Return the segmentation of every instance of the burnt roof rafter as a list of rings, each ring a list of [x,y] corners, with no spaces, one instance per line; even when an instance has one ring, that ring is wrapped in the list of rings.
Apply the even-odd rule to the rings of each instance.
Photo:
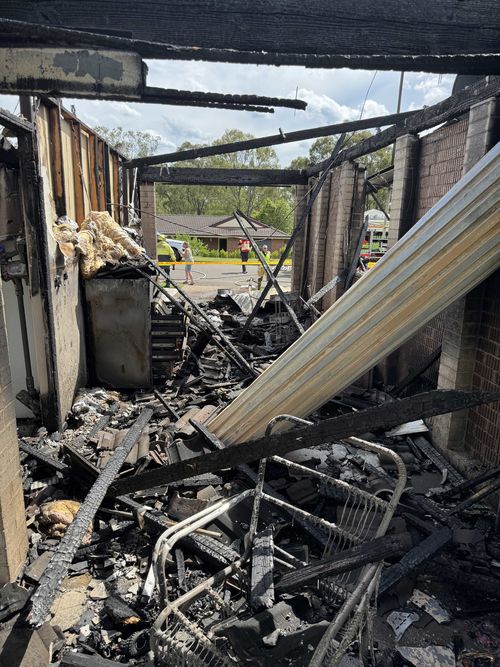
[[[486,0],[465,3],[460,0],[388,0],[376,5],[369,0],[359,0],[354,11],[351,0],[337,0],[334,4],[318,0],[258,0],[251,4],[243,0],[193,0],[189,3],[145,1],[139,4],[132,0],[100,2],[91,0],[84,4],[70,0],[40,0],[21,4],[15,0],[4,0],[0,13],[3,42],[29,39],[31,43],[116,48],[136,51],[144,57],[320,67],[340,67],[486,74],[499,72],[500,17],[496,1]]]

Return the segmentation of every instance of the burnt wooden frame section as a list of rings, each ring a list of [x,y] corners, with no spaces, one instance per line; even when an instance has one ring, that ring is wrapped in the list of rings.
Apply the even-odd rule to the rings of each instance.
[[[297,0],[260,0],[257,5],[250,5],[242,0],[219,1],[197,0],[188,6],[169,3],[144,3],[139,7],[131,0],[103,4],[94,0],[87,4],[84,12],[76,2],[60,2],[38,1],[35,12],[32,5],[23,6],[14,0],[3,2],[1,22],[4,42],[115,48],[140,53],[143,57],[319,67],[350,68],[473,73],[499,73],[498,46],[500,39],[500,20],[494,4],[486,0],[470,3],[423,0],[425,6],[410,0],[387,0],[382,7],[363,0],[354,15],[349,0],[341,0],[333,5],[316,0],[311,0],[305,5]],[[113,25],[114,35],[102,33],[102,25]],[[361,29],[364,39],[358,39]]]
[[[46,360],[48,390],[46,395],[40,397],[40,403],[45,426],[50,429],[57,429],[58,396],[55,378],[56,361],[54,340],[55,333],[50,312],[51,307],[50,286],[49,255],[46,228],[45,209],[39,165],[38,144],[35,132],[35,121],[31,98],[27,96],[20,96],[20,112],[33,128],[32,132],[21,131],[18,136],[21,196],[23,201],[23,218],[25,231],[31,256],[31,262],[28,268],[31,296],[40,294],[43,320],[47,335],[44,335]]]
[[[302,130],[276,134],[247,140],[197,148],[134,159],[126,162],[124,166],[128,168],[135,167],[141,167],[170,162],[179,162],[209,156],[226,154],[258,148],[284,144],[334,135],[349,132],[386,126],[401,122],[418,111],[411,111],[344,122]]]
[[[156,182],[182,185],[214,185],[237,186],[267,186],[283,187],[307,183],[307,178],[302,170],[268,169],[252,169],[196,168],[181,168],[147,167],[140,170],[140,181],[145,182]]]
[[[227,447],[223,449],[182,461],[115,482],[110,488],[110,494],[117,495],[147,489],[210,472],[214,472],[276,455],[282,456],[297,449],[313,447],[335,440],[374,431],[380,428],[385,430],[405,422],[469,408],[484,403],[500,400],[500,393],[472,392],[456,390],[435,390],[352,413],[325,420],[318,423]]]

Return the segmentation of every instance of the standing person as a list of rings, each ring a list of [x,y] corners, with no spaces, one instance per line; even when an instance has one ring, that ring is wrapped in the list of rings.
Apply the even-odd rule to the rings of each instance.
[[[160,233],[157,237],[157,243],[156,247],[157,255],[158,262],[175,262],[175,255],[173,250],[167,241],[165,236]],[[173,266],[167,265],[163,267],[169,277],[170,275],[170,271]]]
[[[245,238],[246,239],[240,239],[238,244],[240,252],[240,255],[242,263],[242,273],[247,273],[246,261],[247,263],[248,261],[250,249],[250,244],[249,240]]]
[[[265,261],[267,265],[271,259],[271,253],[269,250],[267,245],[263,245],[261,251]],[[265,273],[264,268],[261,263],[259,264],[258,271],[258,289],[261,289],[262,281]]]
[[[190,285],[194,285],[194,282],[192,274],[192,265],[194,262],[192,251],[190,247],[188,242],[184,242],[183,247],[182,254],[184,262],[186,262],[185,266],[186,282],[185,284]]]

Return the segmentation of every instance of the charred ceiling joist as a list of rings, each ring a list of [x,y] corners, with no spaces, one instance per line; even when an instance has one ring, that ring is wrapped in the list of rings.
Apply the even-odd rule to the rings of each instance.
[[[189,3],[136,3],[131,0],[102,3],[92,0],[83,7],[74,1],[41,1],[34,3],[19,3],[13,0],[2,3],[3,40],[61,45],[100,46],[136,51],[144,57],[319,67],[340,67],[418,71],[490,73],[499,71],[498,52],[500,21],[495,3],[489,0],[436,2],[432,0],[386,0],[382,6],[363,0],[357,4],[355,13],[349,0],[341,0],[333,4],[314,0],[304,3],[297,0],[264,0],[251,4],[238,0],[228,2],[201,0]],[[113,27],[107,35],[106,26]]]
[[[243,110],[272,113],[274,106],[305,110],[306,104],[303,100],[254,95],[241,95],[167,89],[146,86],[147,68],[138,53],[117,50],[44,47],[0,47],[0,79],[2,92],[20,94],[46,94],[64,97],[89,98],[159,104],[194,106],[236,110]]]

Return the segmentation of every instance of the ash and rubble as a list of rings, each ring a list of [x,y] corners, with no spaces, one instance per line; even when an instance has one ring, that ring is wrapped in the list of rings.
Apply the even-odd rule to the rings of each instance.
[[[101,667],[113,665],[281,665],[290,667],[309,664],[321,637],[343,602],[338,591],[333,591],[329,575],[335,555],[325,525],[341,525],[359,536],[366,527],[365,544],[382,549],[384,568],[367,615],[367,630],[374,648],[369,651],[357,631],[339,664],[347,666],[457,665],[476,667],[498,664],[500,657],[500,540],[494,514],[482,497],[466,502],[473,495],[498,483],[492,474],[473,487],[433,448],[427,428],[421,420],[387,432],[379,431],[309,449],[297,449],[282,460],[268,460],[263,490],[277,502],[261,504],[252,548],[249,537],[252,527],[253,492],[259,482],[258,463],[209,473],[114,498],[108,495],[95,515],[55,597],[45,628],[49,664]],[[80,504],[143,408],[150,407],[154,413],[126,459],[118,477],[122,480],[211,451],[191,420],[202,424],[232,401],[253,380],[205,335],[190,327],[188,352],[169,380],[152,392],[139,391],[126,394],[101,388],[81,389],[63,431],[48,434],[44,429],[21,438],[21,454],[30,550],[19,584],[0,588],[0,619],[5,627],[25,622],[31,593],[36,590]],[[201,307],[259,373],[293,341],[297,332],[273,300],[268,301],[241,342],[237,339],[245,321],[246,295],[223,294]],[[309,417],[314,422],[395,400],[383,388],[367,390],[353,385]],[[384,537],[376,536],[376,498],[387,504],[398,482],[398,469],[390,452],[400,456],[409,478]],[[166,529],[220,507],[211,520],[181,536],[169,550],[156,541]],[[339,480],[375,500],[365,509],[328,480]],[[354,564],[343,572],[342,586],[349,594],[362,565],[372,562],[357,555]],[[362,442],[383,445],[386,455],[364,449]],[[243,501],[230,504],[240,493]],[[164,575],[157,574],[160,560]]]

